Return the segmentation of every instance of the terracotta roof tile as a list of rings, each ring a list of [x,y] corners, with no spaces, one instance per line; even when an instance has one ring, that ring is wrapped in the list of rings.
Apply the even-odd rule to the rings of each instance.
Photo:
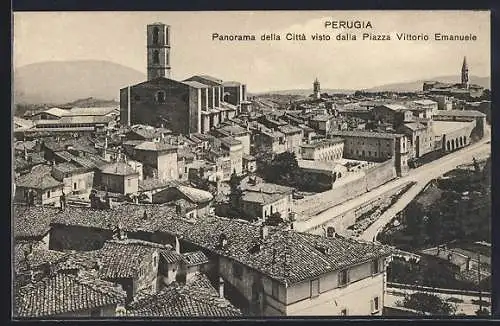
[[[45,206],[30,206],[15,203],[13,207],[14,231],[15,238],[44,237],[49,231],[52,218],[61,211],[57,208]]]
[[[194,276],[193,280],[185,285],[179,285],[175,283],[159,292],[139,299],[131,304],[128,314],[135,317],[232,317],[241,316],[241,312],[233,306],[225,299],[218,297],[218,293],[212,286],[207,278],[202,274],[198,273]]]
[[[93,278],[89,275],[82,275],[76,276],[64,274],[56,274],[53,276],[47,277],[38,282],[17,289],[15,296],[15,304],[14,315],[18,317],[43,317],[56,316],[60,314],[68,313],[98,308],[114,304],[120,304],[124,303],[126,294],[123,290],[119,290],[110,283]]]

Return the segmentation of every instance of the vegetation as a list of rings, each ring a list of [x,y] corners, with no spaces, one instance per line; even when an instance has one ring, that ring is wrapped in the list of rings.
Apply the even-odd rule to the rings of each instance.
[[[402,213],[402,227],[394,229],[390,227],[379,235],[379,241],[407,250],[417,250],[424,247],[430,247],[457,240],[472,243],[476,241],[484,241],[491,242],[491,234],[490,230],[491,220],[491,190],[489,178],[490,172],[484,170],[489,170],[491,165],[487,163],[483,171],[470,171],[454,170],[449,177],[438,182],[438,186],[441,190],[440,197],[429,205],[425,206],[418,200],[420,196],[416,200],[411,202]]]
[[[456,279],[456,275],[459,271],[458,267],[448,262],[432,256],[425,255],[421,255],[421,259],[418,263],[412,260],[408,261],[396,258],[388,265],[387,276],[388,282],[411,284],[430,287],[456,289],[475,291],[479,290],[487,291],[491,291],[491,284],[490,286],[491,277],[482,279],[479,285],[469,281]]]
[[[436,315],[453,315],[456,311],[456,307],[448,302],[442,299],[438,296],[433,294],[417,292],[406,296],[403,302],[403,306],[407,308],[416,310],[423,313],[430,313]]]

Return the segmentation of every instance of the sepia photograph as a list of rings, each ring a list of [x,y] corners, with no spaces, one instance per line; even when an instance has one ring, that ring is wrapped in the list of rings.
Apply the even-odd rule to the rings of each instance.
[[[253,317],[309,317],[336,318],[373,317],[428,318],[448,316],[491,316],[491,58],[490,11],[468,10],[362,10],[354,11],[261,11],[13,12],[12,17],[12,195],[11,222],[12,318],[18,320],[97,319],[241,319]]]

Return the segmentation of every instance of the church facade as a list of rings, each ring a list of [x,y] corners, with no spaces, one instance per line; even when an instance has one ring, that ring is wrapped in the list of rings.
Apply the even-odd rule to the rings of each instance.
[[[240,83],[232,82],[228,88],[224,90],[224,82],[220,79],[205,75],[196,75],[182,81],[178,81],[171,78],[170,52],[170,26],[162,23],[155,23],[147,26],[147,81],[120,89],[120,120],[122,125],[144,124],[158,127],[162,126],[177,134],[206,133],[228,119],[235,116],[240,110],[241,102],[246,101],[246,85]],[[224,102],[224,98],[237,98],[238,100],[231,103]]]

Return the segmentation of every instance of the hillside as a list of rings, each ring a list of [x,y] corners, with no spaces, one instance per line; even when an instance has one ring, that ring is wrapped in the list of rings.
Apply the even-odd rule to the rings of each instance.
[[[365,91],[375,92],[382,91],[409,92],[421,91],[424,81],[438,81],[448,83],[456,83],[460,80],[460,76],[443,76],[439,77],[436,77],[423,80],[386,84],[377,86],[371,88],[363,89]],[[308,89],[282,90],[264,92],[254,93],[248,95],[261,95],[265,94],[288,95],[292,95],[309,96],[312,92],[312,88]],[[477,84],[490,90],[490,77],[486,77],[470,76],[470,82],[473,84]],[[328,89],[321,89],[321,92],[330,94],[341,93],[348,94],[353,93],[357,90]]]
[[[14,103],[32,104],[39,103],[66,103],[81,99],[96,98],[108,101],[117,100],[119,95],[119,89],[129,85],[145,81],[145,74],[134,69],[108,61],[89,60],[85,61],[45,62],[32,64],[20,67],[14,70]]]

